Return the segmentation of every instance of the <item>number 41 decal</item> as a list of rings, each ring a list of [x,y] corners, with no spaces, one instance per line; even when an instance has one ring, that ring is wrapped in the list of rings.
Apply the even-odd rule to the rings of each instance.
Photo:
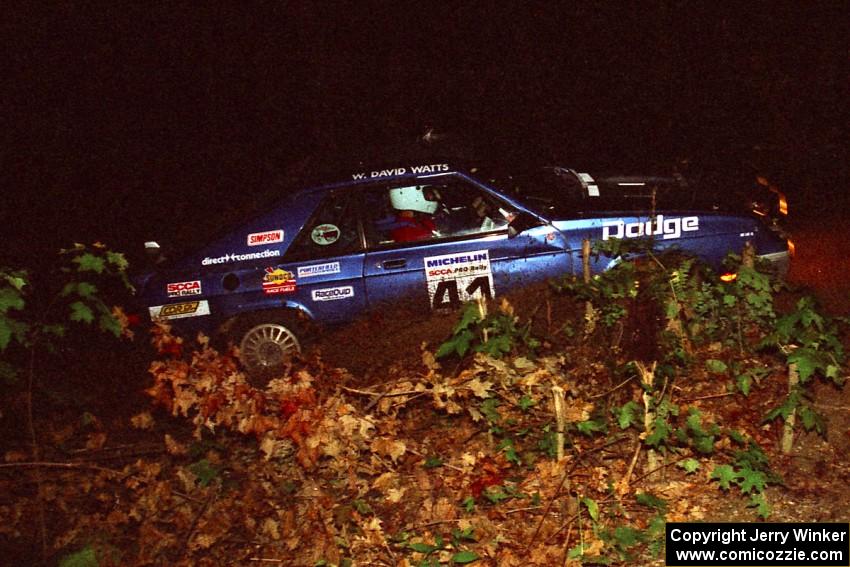
[[[458,287],[458,280],[445,280],[437,283],[434,294],[432,307],[435,309],[445,307],[457,308],[462,304],[461,291]],[[463,301],[467,301],[471,299],[474,294],[479,291],[484,298],[488,299],[492,299],[492,293],[488,275],[484,275],[473,278],[470,282],[462,291],[463,295]]]

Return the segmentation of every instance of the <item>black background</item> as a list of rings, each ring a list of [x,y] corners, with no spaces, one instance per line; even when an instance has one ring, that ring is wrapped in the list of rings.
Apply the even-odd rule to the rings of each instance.
[[[626,3],[441,3],[427,4],[343,2],[315,3],[21,3],[4,6],[2,17],[2,83],[0,115],[3,263],[27,263],[71,242],[101,240],[118,250],[137,251],[143,239],[201,238],[216,225],[267,196],[285,192],[293,179],[358,163],[391,162],[408,151],[429,127],[443,135],[438,152],[494,159],[555,161],[582,169],[637,170],[665,167],[686,157],[699,166],[730,170],[752,162],[781,182],[797,202],[823,202],[846,192],[849,6],[845,3],[707,3],[686,1]]]

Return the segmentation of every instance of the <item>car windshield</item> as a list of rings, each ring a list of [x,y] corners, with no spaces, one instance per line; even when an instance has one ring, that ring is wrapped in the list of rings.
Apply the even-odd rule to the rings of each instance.
[[[579,178],[571,171],[561,168],[537,168],[524,171],[516,170],[503,174],[499,172],[483,172],[487,179],[506,194],[522,203],[535,212],[545,216],[556,215],[561,216],[575,212],[579,203],[583,186]]]

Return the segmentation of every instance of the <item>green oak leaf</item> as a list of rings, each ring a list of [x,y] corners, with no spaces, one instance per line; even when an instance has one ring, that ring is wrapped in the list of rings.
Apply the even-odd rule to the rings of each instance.
[[[747,396],[749,395],[752,382],[753,378],[749,373],[745,373],[736,377],[737,386],[740,392]]]
[[[25,305],[24,299],[18,290],[11,288],[5,287],[0,289],[0,313],[5,313],[11,309],[18,310],[22,310]]]
[[[81,302],[77,301],[68,305],[71,311],[70,318],[73,321],[88,323],[92,323],[94,320],[94,314],[88,306]]]
[[[771,508],[765,497],[764,493],[756,493],[751,496],[751,500],[748,506],[751,507],[757,507],[757,511],[758,515],[764,519],[767,519],[771,512]]]
[[[651,432],[646,438],[644,442],[648,445],[655,447],[666,441],[672,431],[672,430],[666,420],[658,416],[654,421]]]
[[[696,472],[700,466],[700,462],[693,458],[689,458],[679,463],[676,465],[685,470],[686,473],[689,474]]]
[[[576,423],[576,427],[579,432],[585,435],[589,436],[596,432],[605,432],[605,425],[602,421],[588,420],[587,421],[581,422]]]
[[[74,263],[78,264],[78,270],[81,272],[88,271],[92,271],[99,274],[103,272],[105,268],[105,259],[90,253],[86,253],[73,259]]]
[[[125,258],[124,254],[110,251],[106,251],[106,258],[107,262],[113,265],[117,268],[122,271],[126,270],[129,266],[129,262]]]
[[[636,412],[641,408],[634,400],[630,401],[620,408],[614,408],[614,412],[618,422],[620,429],[626,429],[636,422]]]
[[[666,510],[667,506],[667,502],[664,500],[650,493],[636,493],[636,501],[640,504],[662,511]]]
[[[732,482],[736,482],[738,477],[732,466],[728,465],[719,465],[714,468],[709,478],[718,480],[720,488],[727,491],[730,487]]]
[[[764,490],[767,480],[766,476],[763,472],[744,467],[739,471],[738,475],[740,479],[739,483],[742,493],[747,494],[751,492],[754,488],[757,492],[761,492]]]
[[[721,374],[726,372],[728,368],[727,364],[721,360],[713,359],[708,359],[705,363],[707,369],[712,373],[717,374]]]

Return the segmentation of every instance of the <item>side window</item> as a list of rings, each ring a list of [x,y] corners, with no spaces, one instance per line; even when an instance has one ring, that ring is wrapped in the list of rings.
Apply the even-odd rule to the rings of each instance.
[[[286,255],[286,261],[294,261],[315,259],[325,257],[342,255],[355,252],[360,249],[360,241],[357,220],[356,201],[353,194],[341,194],[337,192],[332,192],[323,201],[301,231]]]
[[[505,230],[515,212],[510,206],[478,188],[460,181],[450,179],[425,183],[421,180],[402,184],[390,185],[372,189],[367,193],[365,227],[368,242],[370,246],[458,238]]]

